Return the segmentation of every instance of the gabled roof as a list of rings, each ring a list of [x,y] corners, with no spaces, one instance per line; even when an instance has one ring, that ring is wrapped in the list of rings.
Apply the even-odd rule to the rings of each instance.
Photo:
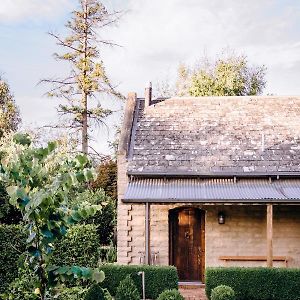
[[[136,99],[134,115],[129,138],[127,142],[128,172],[173,173],[179,172],[186,173],[208,174],[221,173],[265,173],[296,172],[300,170],[300,97],[252,96],[254,97],[207,97],[159,99],[144,110],[144,99]]]

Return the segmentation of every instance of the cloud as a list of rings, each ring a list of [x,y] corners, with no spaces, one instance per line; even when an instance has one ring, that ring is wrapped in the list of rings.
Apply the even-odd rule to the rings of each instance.
[[[65,12],[66,10],[70,9],[72,0],[25,0],[1,0],[0,7],[0,23],[7,22],[23,21],[28,19],[33,20],[41,20],[45,18],[49,19],[60,14]]]
[[[129,87],[141,93],[145,83],[151,78],[154,82],[168,73],[174,74],[177,67],[180,62],[192,63],[206,53],[210,56],[214,56],[224,48],[228,46],[247,55],[252,63],[267,65],[270,71],[277,70],[281,64],[281,70],[288,66],[294,70],[295,78],[298,82],[295,86],[299,85],[299,71],[292,67],[299,62],[299,43],[300,25],[298,21],[300,16],[300,1],[290,1],[285,2],[269,0],[238,1],[234,0],[146,0],[140,1],[130,0],[128,7],[129,11],[121,21],[119,26],[106,32],[109,37],[125,47],[121,49],[104,51],[105,61],[112,76],[123,82],[121,86],[125,91]],[[273,75],[269,78],[277,77]]]
[[[133,90],[142,96],[145,85],[150,79],[153,83],[163,80],[168,76],[171,80],[175,76],[177,67],[180,62],[192,63],[206,54],[212,57],[228,46],[248,56],[250,63],[267,65],[267,93],[281,94],[300,94],[300,0],[277,1],[271,0],[254,0],[250,1],[220,0],[104,0],[109,8],[129,10],[116,26],[102,32],[101,36],[115,41],[124,47],[106,48],[100,49],[105,65],[113,83],[120,83],[119,89],[125,94]],[[47,20],[45,28],[51,23],[59,33],[64,31],[62,16],[73,10],[78,4],[78,0],[0,0],[0,24],[4,22],[12,26],[3,26],[0,37],[5,41],[0,49],[1,58],[0,71],[4,71],[15,95],[16,100],[21,109],[24,125],[43,125],[56,121],[57,117],[54,107],[58,104],[40,96],[46,91],[46,87],[34,87],[40,78],[65,73],[65,66],[52,60],[51,54],[59,48],[42,32],[44,28],[35,27],[35,20],[39,20],[43,26]],[[106,128],[94,132],[97,141],[106,140]],[[120,115],[116,115],[107,122],[109,127],[114,122],[119,123]],[[97,147],[107,149],[107,146],[99,142]]]

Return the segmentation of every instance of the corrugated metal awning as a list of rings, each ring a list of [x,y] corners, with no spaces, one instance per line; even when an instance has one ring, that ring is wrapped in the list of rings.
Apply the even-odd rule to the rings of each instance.
[[[232,179],[168,179],[161,178],[157,179],[133,178],[128,186],[122,202],[135,203],[152,202],[156,203],[179,202],[218,203],[300,203],[300,179],[282,179],[271,181],[267,179],[240,179],[236,181]]]

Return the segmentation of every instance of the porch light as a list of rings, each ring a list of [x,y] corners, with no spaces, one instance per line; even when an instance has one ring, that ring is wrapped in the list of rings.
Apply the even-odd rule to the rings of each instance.
[[[225,213],[223,212],[219,212],[218,215],[218,223],[221,224],[225,224]]]

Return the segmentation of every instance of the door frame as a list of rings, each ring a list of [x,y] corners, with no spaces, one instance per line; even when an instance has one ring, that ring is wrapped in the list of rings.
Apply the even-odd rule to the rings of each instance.
[[[201,264],[200,268],[201,272],[200,277],[201,282],[205,283],[205,253],[206,255],[205,248],[205,215],[206,217],[205,210],[204,210],[197,207],[187,206],[182,206],[171,209],[170,209],[168,214],[169,232],[169,265],[174,265],[173,248],[173,230],[174,230],[172,225],[174,221],[174,218],[179,211],[186,209],[191,209],[198,210],[200,213],[201,218],[200,223],[201,228],[199,229],[201,248]]]

